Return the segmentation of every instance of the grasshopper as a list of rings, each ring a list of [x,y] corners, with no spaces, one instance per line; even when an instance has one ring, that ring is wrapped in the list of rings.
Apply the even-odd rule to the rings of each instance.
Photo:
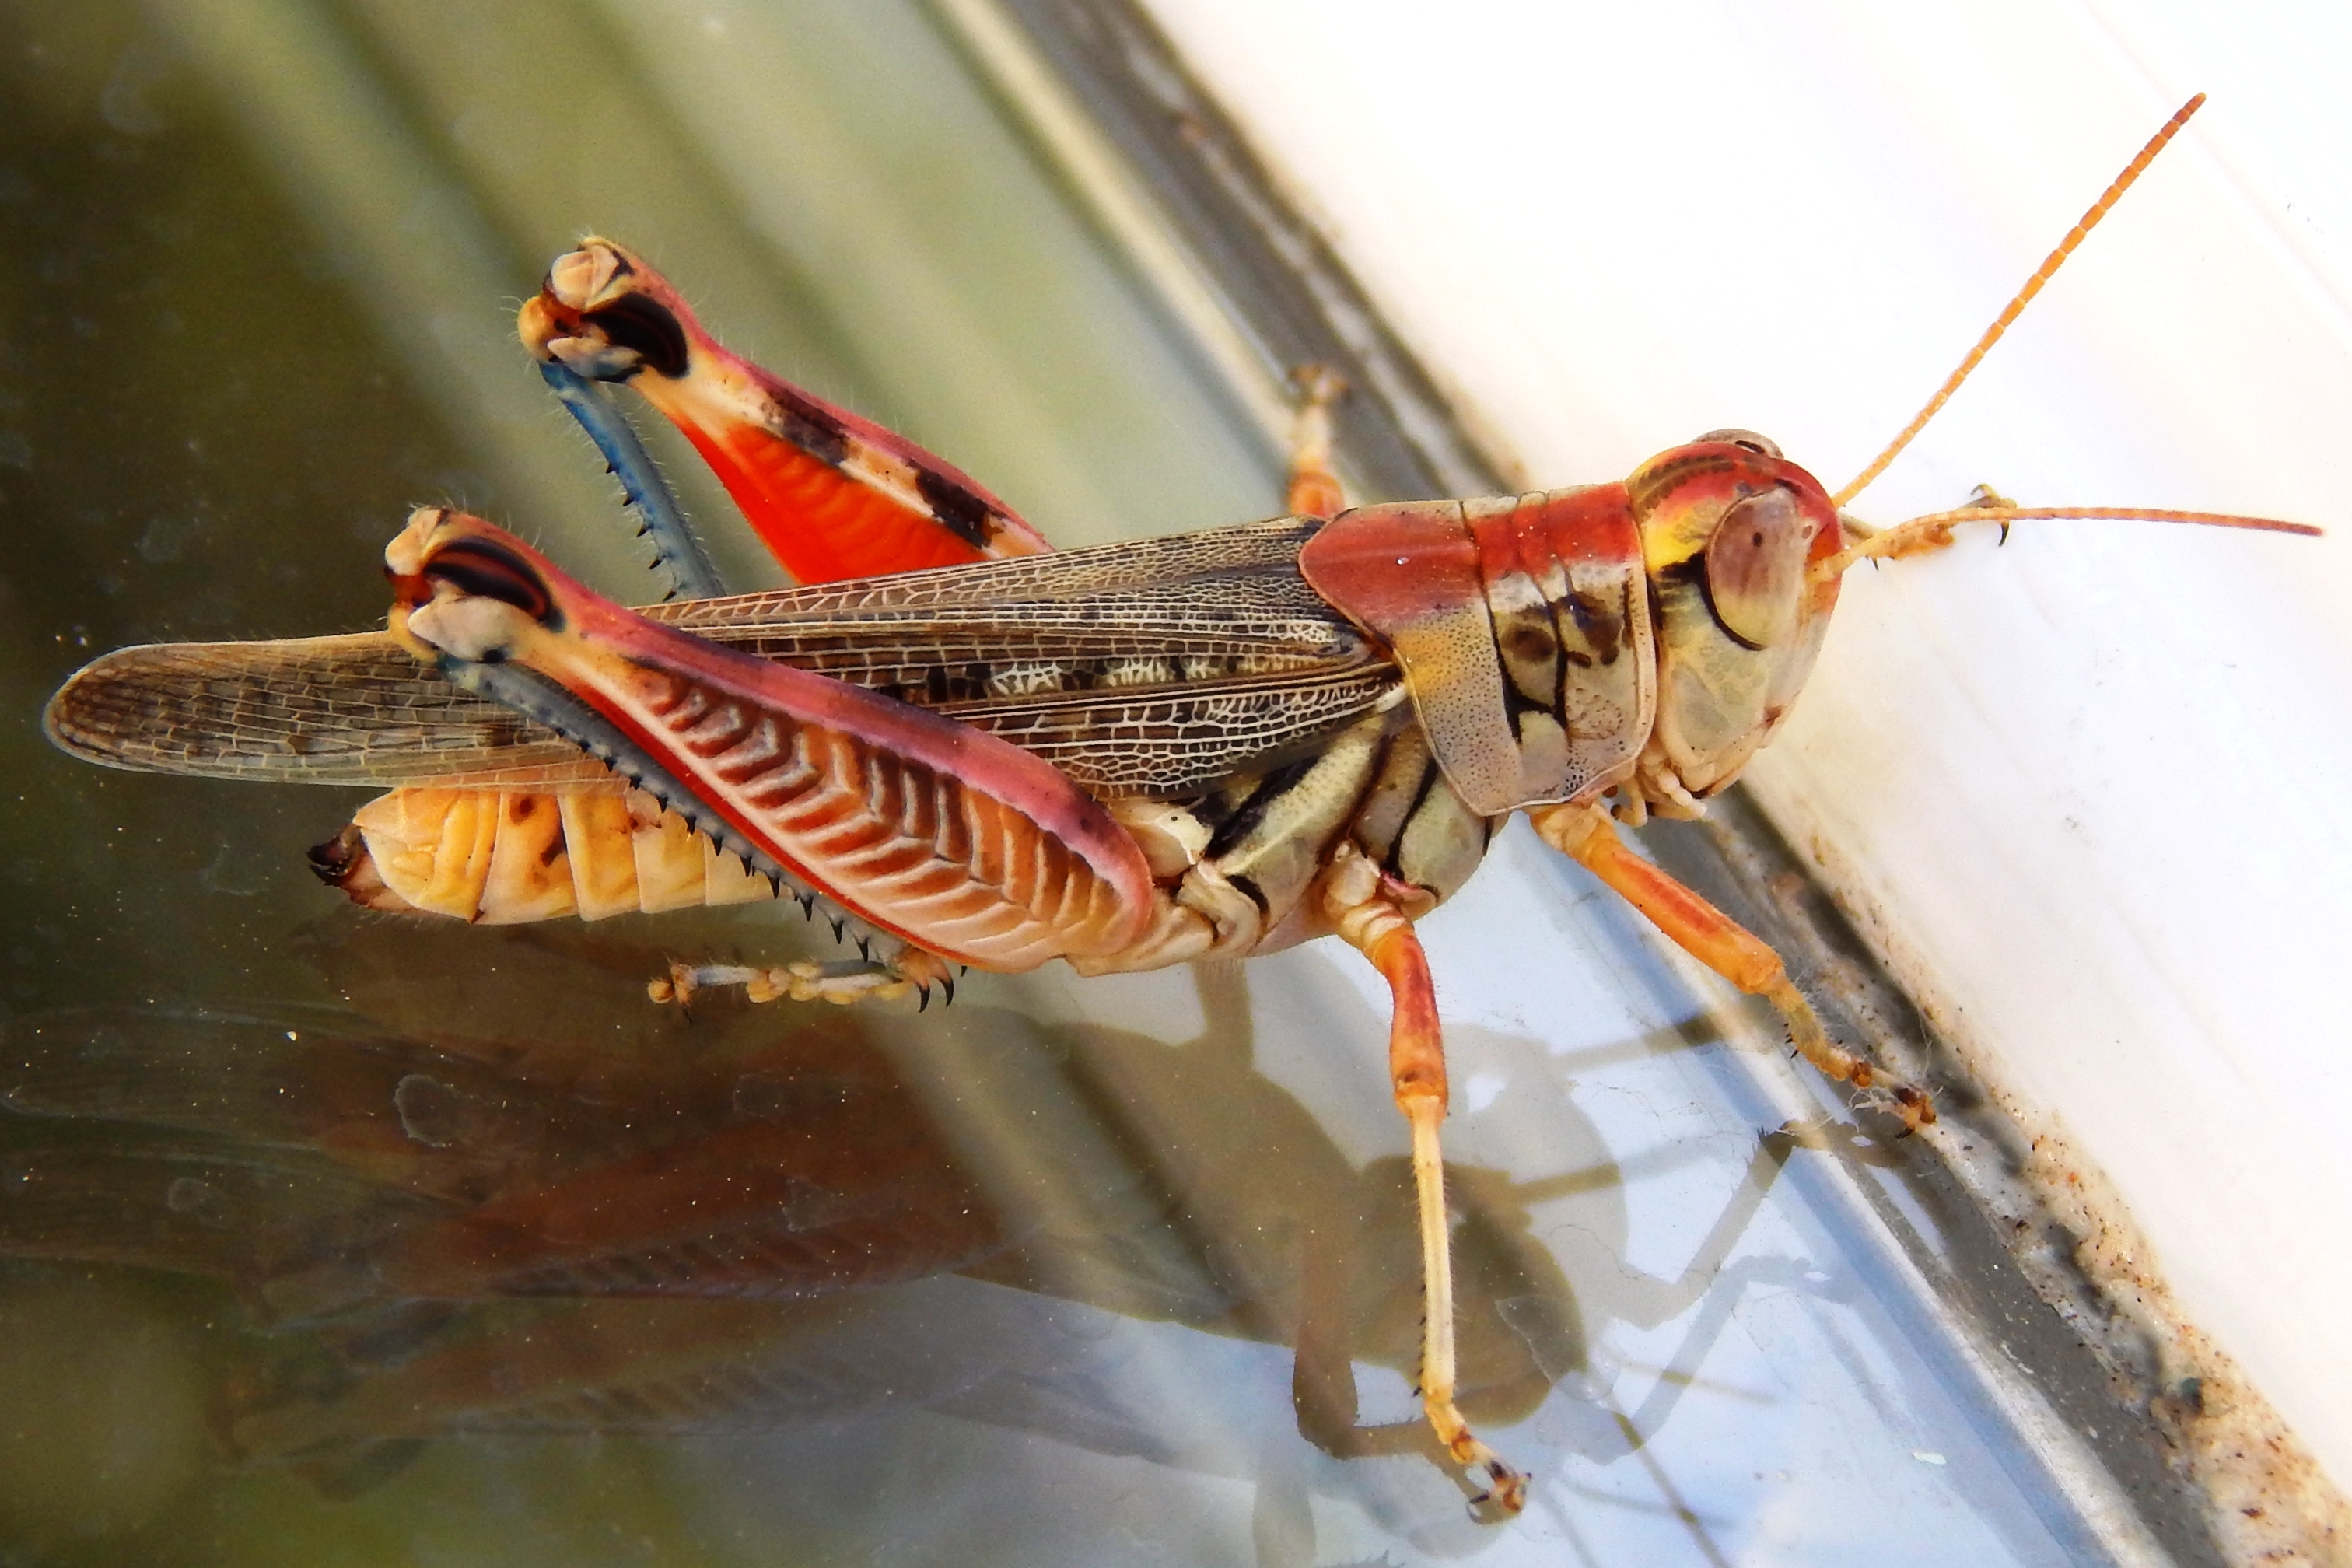
[[[1653,458],[1625,481],[1499,499],[1344,507],[1329,456],[1327,382],[1302,411],[1286,515],[1264,522],[1062,553],[955,468],[727,353],[642,259],[598,239],[559,259],[520,319],[523,341],[608,454],[688,597],[635,612],[601,599],[494,524],[443,508],[420,509],[386,552],[395,600],[386,635],[125,649],[88,666],[52,701],[47,723],[59,745],[102,763],[220,776],[396,784],[313,861],[362,903],[495,922],[792,895],[857,934],[858,959],[769,968],[675,965],[654,996],[683,1002],[699,985],[836,1001],[950,987],[957,966],[1018,973],[1059,957],[1085,974],[1255,955],[1331,933],[1365,953],[1392,990],[1390,1077],[1411,1131],[1423,1263],[1423,1407],[1440,1443],[1503,1512],[1523,1506],[1527,1479],[1471,1431],[1454,1403],[1454,1314],[1440,1139],[1448,1088],[1432,976],[1412,922],[1461,887],[1513,811],[1706,965],[1779,1010],[1801,1055],[1916,1128],[1935,1119],[1929,1097],[1833,1042],[1770,949],[1628,847],[1615,824],[1698,815],[1776,731],[1813,666],[1848,567],[1939,550],[1959,523],[2123,516],[2315,532],[2263,520],[2142,510],[2021,508],[1997,498],[1874,531],[1842,510],[1919,429],[2201,100],[2186,106],[2117,177],[1916,418],[1862,476],[1834,494],[1760,436],[1720,430]],[[774,594],[703,597],[707,574],[599,388],[625,382],[687,434],[802,586]]]

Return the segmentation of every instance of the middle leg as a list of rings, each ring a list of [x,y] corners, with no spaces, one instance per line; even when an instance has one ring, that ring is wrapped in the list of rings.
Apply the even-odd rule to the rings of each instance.
[[[1450,1237],[1439,1129],[1447,1109],[1448,1089],[1441,1028],[1426,955],[1388,879],[1360,856],[1342,858],[1327,883],[1325,898],[1339,935],[1365,954],[1389,983],[1392,998],[1390,1063],[1394,1098],[1409,1124],[1422,1251],[1424,1313],[1420,1384],[1424,1413],[1440,1441],[1458,1465],[1486,1472],[1488,1490],[1478,1498],[1513,1514],[1524,1507],[1528,1479],[1472,1432],[1457,1406],[1454,1306],[1452,1285]]]

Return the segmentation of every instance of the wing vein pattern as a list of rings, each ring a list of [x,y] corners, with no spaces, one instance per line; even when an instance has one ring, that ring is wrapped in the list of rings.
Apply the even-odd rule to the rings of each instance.
[[[1038,754],[1097,795],[1184,796],[1293,752],[1393,700],[1402,678],[1394,665],[1299,577],[1295,559],[1315,520],[1279,520],[1169,538],[749,595],[648,606],[640,613],[719,643],[878,690],[973,725]],[[567,741],[495,703],[459,690],[379,633],[272,642],[155,645],[124,649],[90,666],[52,701],[47,727],[66,748],[106,765],[205,776],[388,786],[409,784],[529,789],[593,784],[608,776]]]

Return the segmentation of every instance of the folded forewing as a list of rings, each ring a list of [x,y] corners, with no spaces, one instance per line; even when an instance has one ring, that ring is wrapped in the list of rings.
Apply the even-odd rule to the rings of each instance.
[[[1095,795],[1176,795],[1197,791],[1313,740],[1392,699],[1400,679],[1393,666],[1305,585],[1291,563],[1309,523],[1277,521],[959,569],[646,608],[648,619],[941,712],[1036,752]],[[197,775],[377,785],[426,784],[535,787],[593,780],[602,773],[562,739],[496,704],[461,691],[379,633],[281,642],[159,645],[124,649],[89,665],[53,700],[47,722],[60,746],[105,765]]]

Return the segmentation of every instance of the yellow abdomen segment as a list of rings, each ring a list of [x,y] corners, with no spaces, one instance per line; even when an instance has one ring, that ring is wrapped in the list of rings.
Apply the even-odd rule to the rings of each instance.
[[[608,786],[555,793],[418,787],[396,790],[362,806],[341,837],[311,853],[320,876],[368,908],[436,914],[485,924],[520,923],[571,916],[593,921],[621,913],[748,902],[776,896],[768,880],[750,874],[644,792]]]

